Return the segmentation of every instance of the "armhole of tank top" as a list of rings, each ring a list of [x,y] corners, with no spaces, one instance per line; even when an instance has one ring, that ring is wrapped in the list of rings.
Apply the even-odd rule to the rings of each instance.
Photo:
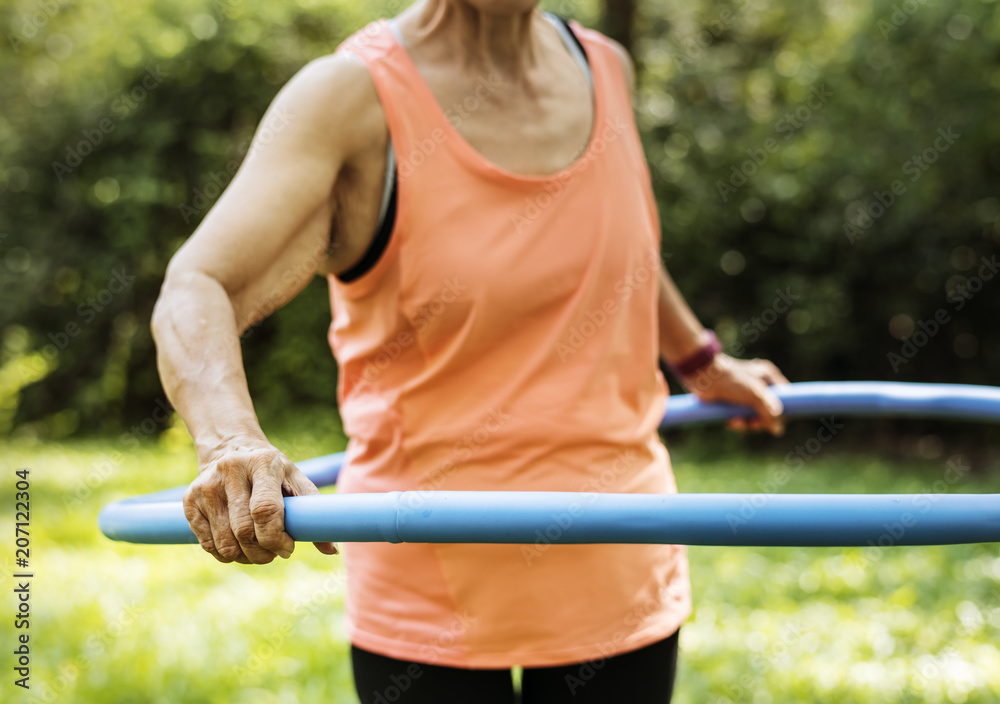
[[[334,277],[342,283],[350,283],[358,279],[375,267],[388,245],[395,224],[397,207],[398,189],[394,150],[390,133],[387,140],[387,152],[385,177],[378,221],[372,241],[359,261],[354,266]],[[402,46],[402,38],[394,18],[389,18],[387,23],[400,46]]]
[[[378,222],[374,237],[360,260],[347,270],[336,276],[341,283],[352,283],[368,272],[374,267],[388,246],[389,240],[395,225],[395,218],[397,207],[397,192],[395,158],[390,135],[387,141],[387,149],[386,172],[383,187],[383,193]]]
[[[335,277],[342,283],[350,283],[358,279],[374,267],[387,247],[395,224],[396,206],[398,195],[398,180],[395,168],[395,158],[390,134],[387,149],[387,164],[378,224],[374,238],[362,257],[353,267]],[[586,52],[580,40],[569,26],[567,19],[544,10],[543,15],[555,26],[567,48],[579,64],[589,83],[593,89],[593,77]],[[403,41],[393,17],[388,23],[401,46]]]

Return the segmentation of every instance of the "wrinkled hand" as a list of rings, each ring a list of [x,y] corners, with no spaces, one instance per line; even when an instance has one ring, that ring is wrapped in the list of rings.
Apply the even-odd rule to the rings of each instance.
[[[286,559],[293,553],[295,541],[284,529],[284,496],[320,494],[319,489],[282,453],[265,441],[252,441],[220,450],[201,464],[199,476],[187,487],[182,499],[185,515],[202,548],[222,563],[268,564],[278,555]],[[316,549],[325,554],[338,554],[337,547],[331,542],[315,542]]]
[[[710,365],[689,379],[681,380],[686,388],[704,402],[723,402],[752,407],[756,413],[752,418],[732,418],[727,423],[727,427],[739,431],[764,429],[776,436],[784,434],[783,405],[769,385],[790,383],[771,361],[759,359],[747,360],[735,359],[724,354],[718,354]]]

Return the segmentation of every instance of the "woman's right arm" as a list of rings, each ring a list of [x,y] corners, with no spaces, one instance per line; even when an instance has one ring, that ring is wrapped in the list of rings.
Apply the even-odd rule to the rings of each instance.
[[[328,252],[331,227],[336,211],[337,176],[359,154],[385,140],[385,121],[367,70],[357,60],[334,55],[309,63],[279,92],[260,123],[244,162],[214,207],[171,260],[151,319],[158,367],[164,390],[192,434],[199,460],[199,474],[183,495],[185,515],[203,548],[221,562],[268,563],[277,555],[288,558],[295,544],[284,528],[283,495],[317,494],[319,490],[263,435],[248,390],[240,346],[241,333],[301,292],[320,267],[328,271],[344,271],[365,247],[363,234]],[[315,543],[322,553],[337,554],[332,543]]]

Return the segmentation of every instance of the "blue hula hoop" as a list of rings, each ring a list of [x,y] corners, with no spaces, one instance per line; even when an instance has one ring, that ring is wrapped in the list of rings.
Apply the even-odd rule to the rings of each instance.
[[[929,502],[926,495],[696,494],[624,494],[620,493],[467,491],[409,491],[401,492],[285,497],[285,530],[297,541],[468,543],[642,543],[730,546],[852,547],[874,545],[933,545],[1000,542],[1000,495],[937,495]],[[783,403],[787,419],[823,415],[920,417],[1000,423],[1000,387],[888,382],[808,382],[772,387]],[[145,544],[196,543],[180,502],[187,485],[109,503],[97,518],[102,533],[110,539]],[[701,403],[692,394],[668,398],[661,429],[714,422],[753,414],[750,409],[734,405]],[[334,485],[345,459],[342,452],[295,463],[318,486]],[[752,497],[752,516],[744,517]]]

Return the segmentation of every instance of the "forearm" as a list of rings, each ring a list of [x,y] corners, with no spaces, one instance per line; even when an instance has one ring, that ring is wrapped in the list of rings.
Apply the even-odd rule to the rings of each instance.
[[[694,314],[680,293],[666,269],[661,266],[660,271],[658,314],[659,324],[659,347],[661,356],[670,364],[676,364],[688,358],[699,350],[705,342],[705,329]]]
[[[266,442],[249,394],[240,345],[240,331],[230,297],[219,282],[202,273],[189,273],[177,280],[166,282],[154,312],[152,330],[157,349],[157,365],[166,396],[185,422],[194,440],[201,464],[224,447],[236,444]]]

